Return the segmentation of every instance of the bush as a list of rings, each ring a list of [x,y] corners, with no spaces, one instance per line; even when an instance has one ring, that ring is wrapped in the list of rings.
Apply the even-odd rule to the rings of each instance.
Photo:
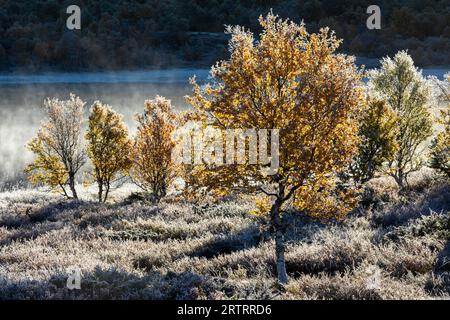
[[[41,127],[36,136],[26,147],[36,155],[35,160],[25,170],[29,175],[29,180],[34,184],[42,183],[54,189],[59,189],[68,198],[78,198],[75,187],[77,174],[85,162],[85,154],[81,144],[81,127],[85,102],[71,93],[69,100],[63,101],[55,98],[46,100],[44,106],[47,113],[47,120]],[[71,196],[66,189],[67,185],[70,188]]]
[[[386,161],[391,159],[395,152],[397,147],[397,143],[395,139],[396,135],[397,120],[396,115],[388,105],[383,100],[371,100],[368,104],[367,110],[363,116],[361,122],[359,129],[359,135],[361,138],[361,143],[357,154],[349,168],[349,172],[354,179],[360,183],[364,183],[372,179]]]
[[[162,97],[157,96],[154,100],[149,100],[145,102],[144,113],[136,117],[138,124],[137,132],[132,153],[132,158],[133,164],[131,170],[131,175],[134,183],[146,192],[150,192],[156,203],[166,195],[169,187],[175,176],[175,165],[172,160],[172,151],[175,145],[173,138],[173,134],[175,129],[175,115],[172,110],[171,102]]]
[[[408,183],[407,179],[409,174],[420,169],[423,163],[423,157],[418,151],[420,146],[432,133],[432,123],[429,111],[429,104],[431,100],[431,90],[419,71],[414,65],[412,58],[404,50],[396,54],[393,59],[388,57],[383,59],[379,70],[372,70],[369,74],[369,86],[372,90],[374,95],[378,95],[385,100],[396,114],[398,130],[395,139],[398,147],[392,158],[388,163],[388,174],[394,178],[401,189],[404,189]]]
[[[126,175],[128,170],[131,166],[131,161],[130,156],[132,143],[128,136],[128,131],[120,115],[115,112],[108,106],[96,101],[91,109],[91,113],[89,117],[89,128],[86,137],[88,144],[87,148],[88,154],[93,166],[91,175],[98,186],[98,198],[99,202],[106,202],[113,183],[120,181]]]

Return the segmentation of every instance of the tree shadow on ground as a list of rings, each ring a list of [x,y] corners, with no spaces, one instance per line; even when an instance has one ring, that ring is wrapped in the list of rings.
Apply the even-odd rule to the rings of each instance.
[[[262,240],[258,226],[253,225],[243,229],[238,232],[227,235],[220,235],[216,237],[207,243],[195,249],[187,255],[193,257],[201,257],[209,259],[224,254],[229,254],[234,252],[243,250],[258,246]]]
[[[52,203],[34,210],[28,210],[23,214],[6,217],[0,222],[0,227],[6,227],[11,231],[9,235],[3,238],[0,244],[5,245],[10,243],[13,241],[34,239],[48,232],[61,229],[67,226],[73,226],[74,220],[79,219],[83,210],[93,210],[92,204],[93,203],[73,200],[71,201],[63,201]]]
[[[67,285],[69,277],[69,273],[58,272],[50,276],[49,280],[20,280],[14,281],[0,277],[0,300],[23,299],[66,299],[70,300],[87,299],[115,300],[144,299],[192,300],[221,288],[221,283],[210,277],[188,271],[179,273],[171,272],[163,273],[154,271],[143,276],[132,274],[126,271],[113,268],[102,269],[98,265],[92,272],[81,272],[80,289],[69,289]],[[202,298],[212,298],[206,295]]]
[[[425,289],[429,292],[433,294],[439,295],[443,293],[450,294],[450,239],[449,239],[443,249],[439,254],[437,258],[433,273],[428,280]]]
[[[450,211],[450,185],[446,184],[443,184],[429,190],[427,194],[420,196],[422,197],[416,204],[414,201],[414,196],[418,194],[412,194],[402,203],[393,206],[385,210],[380,210],[375,212],[372,218],[372,222],[375,227],[380,226],[384,228],[391,226],[399,226],[408,224],[409,222],[422,216],[431,214],[433,212],[441,213]]]
[[[436,266],[436,270],[439,271],[443,271],[450,272],[450,239],[449,239],[443,249],[440,253],[437,260]]]
[[[61,212],[70,209],[75,209],[79,208],[83,203],[79,201],[58,201],[60,202],[51,203],[42,207],[36,208],[30,206],[20,209],[22,210],[10,208],[5,212],[1,215],[0,226],[11,228],[11,229],[20,228],[30,224],[38,223],[46,220],[53,221],[55,220],[57,215]],[[9,210],[14,210],[14,212],[10,212]]]

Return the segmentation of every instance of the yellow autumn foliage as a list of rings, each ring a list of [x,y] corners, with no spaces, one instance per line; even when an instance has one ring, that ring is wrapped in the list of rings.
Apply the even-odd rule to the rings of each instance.
[[[444,126],[444,130],[438,133],[438,134],[432,142],[431,151],[430,163],[430,167],[434,168],[444,174],[448,177],[450,177],[450,103],[446,108],[446,110],[441,110],[441,117],[438,122]]]
[[[88,131],[85,136],[87,143],[87,152],[92,164],[91,176],[98,186],[98,200],[105,203],[112,188],[112,184],[124,177],[131,166],[131,161],[130,157],[131,153],[132,143],[128,135],[128,130],[123,121],[122,116],[117,113],[109,106],[97,101],[92,106],[89,118],[89,126]]]
[[[29,181],[34,184],[42,184],[59,191],[68,198],[78,198],[77,192],[75,187],[77,174],[85,162],[85,153],[82,148],[81,137],[81,127],[85,103],[78,97],[71,93],[69,100],[60,100],[56,98],[49,98],[44,101],[44,109],[47,116],[38,131],[37,134],[27,145],[28,150],[34,153],[35,157],[32,163],[25,168]]]
[[[271,13],[264,17],[260,17],[262,32],[257,40],[250,32],[241,27],[229,27],[227,31],[231,34],[229,60],[219,62],[211,69],[212,81],[202,87],[193,80],[193,93],[187,99],[204,125],[220,129],[279,129],[279,169],[274,175],[264,174],[265,164],[238,164],[217,166],[213,164],[198,165],[195,172],[200,182],[210,190],[237,191],[259,194],[270,199],[270,209],[266,200],[259,200],[256,205],[262,210],[267,210],[276,234],[276,245],[278,276],[281,283],[285,283],[287,278],[284,266],[284,238],[281,213],[288,204],[317,218],[342,218],[355,204],[353,193],[347,190],[338,190],[336,174],[348,165],[356,151],[359,143],[357,120],[365,103],[362,86],[362,74],[353,63],[355,58],[335,53],[340,41],[326,28],[312,34],[308,33],[303,25],[280,19]]]
[[[176,115],[172,110],[171,101],[162,97],[158,96],[153,100],[146,100],[144,107],[144,113],[137,115],[138,128],[134,143],[132,154],[132,163],[131,176],[134,183],[147,192],[152,193],[152,199],[157,202],[166,195],[169,187],[176,176],[176,167],[171,157],[175,142],[173,137]]]

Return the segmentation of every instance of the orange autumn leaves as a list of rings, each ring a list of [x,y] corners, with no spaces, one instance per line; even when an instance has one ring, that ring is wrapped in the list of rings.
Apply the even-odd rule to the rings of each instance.
[[[130,176],[134,183],[152,195],[152,200],[157,201],[165,195],[168,187],[174,177],[174,167],[171,161],[171,153],[174,143],[171,136],[175,126],[174,121],[175,115],[172,111],[170,101],[158,96],[153,100],[147,100],[145,104],[144,113],[136,116],[138,127],[135,139],[130,138],[128,130],[121,115],[116,112],[109,106],[97,101],[91,107],[85,139],[86,145],[82,144],[82,127],[84,108],[85,103],[75,95],[71,95],[69,100],[48,99],[45,103],[48,118],[41,127],[37,135],[26,147],[35,154],[35,160],[25,169],[32,183],[38,185],[45,185],[56,191],[60,191],[65,197],[77,199],[76,182],[81,167],[86,163],[86,154],[90,161],[90,167],[85,180],[85,185],[96,183],[98,190],[97,196],[99,202],[106,202],[112,190]]]
[[[85,136],[87,143],[87,152],[92,164],[91,176],[98,186],[98,198],[99,202],[106,202],[112,186],[116,182],[125,176],[131,167],[132,163],[130,156],[133,144],[128,134],[128,130],[123,121],[122,116],[112,110],[110,106],[97,102],[92,106],[88,124],[88,131]]]
[[[369,72],[369,86],[362,84],[363,71],[357,68],[353,57],[336,53],[341,41],[326,27],[317,33],[308,33],[303,24],[296,24],[270,13],[265,17],[259,17],[262,31],[258,38],[242,27],[228,27],[230,59],[218,62],[212,69],[209,83],[200,85],[192,78],[193,92],[187,99],[193,110],[174,114],[169,100],[159,97],[145,102],[144,112],[136,117],[138,125],[136,136],[131,140],[121,117],[108,107],[98,104],[92,108],[87,137],[88,145],[87,150],[93,166],[92,175],[99,188],[99,201],[106,201],[113,180],[127,175],[157,203],[178,180],[183,180],[182,195],[191,200],[207,194],[216,199],[231,193],[252,196],[255,204],[253,213],[266,219],[274,236],[277,273],[279,282],[285,284],[288,280],[284,256],[285,250],[286,211],[292,209],[318,219],[341,219],[357,205],[358,200],[356,186],[369,180],[388,163],[389,173],[402,186],[408,174],[416,169],[417,148],[431,134],[431,123],[428,112],[429,92],[426,82],[414,66],[412,59],[404,52],[399,52],[393,59],[384,59],[380,70]],[[204,161],[210,144],[202,134],[199,162],[185,163],[174,155],[180,144],[177,138],[178,129],[191,132],[184,126],[192,121],[201,129],[244,131],[249,129],[275,133],[278,149],[270,149],[270,157],[277,160],[276,174],[268,174],[268,163],[246,161],[214,162]],[[29,169],[31,179],[64,189],[66,183],[74,187],[74,171],[69,171],[56,139],[69,133],[60,129],[60,122],[53,123],[50,112],[50,125],[43,127],[37,137],[28,147],[38,156]],[[448,112],[442,116],[446,131],[436,137],[432,151],[431,166],[448,174]],[[68,139],[75,142],[76,152],[69,150],[73,156],[83,155],[78,138],[80,121],[78,112]],[[55,108],[68,116],[72,113],[64,109],[71,103],[55,101],[63,106]],[[218,140],[218,146],[235,145],[234,136],[231,141]],[[254,145],[259,160],[264,153],[259,140],[259,148]],[[53,135],[44,134],[48,128],[57,128]],[[250,137],[246,146],[248,152],[244,157],[250,158]],[[195,147],[185,154],[196,155]],[[223,154],[214,150],[214,156]],[[349,182],[356,182],[353,188]]]
[[[337,174],[350,164],[359,144],[358,119],[365,104],[365,99],[361,83],[362,72],[356,68],[353,58],[335,52],[341,42],[327,29],[322,29],[316,34],[308,34],[303,24],[298,25],[269,13],[266,17],[260,17],[259,21],[263,30],[258,40],[254,39],[253,34],[240,27],[228,27],[227,32],[231,34],[229,61],[219,61],[211,70],[212,82],[202,87],[193,80],[194,90],[188,101],[194,108],[203,125],[223,129],[279,129],[279,168],[275,175],[263,175],[265,167],[261,165],[239,164],[232,166],[200,166],[197,170],[202,185],[211,191],[219,190],[221,194],[233,191],[257,194],[255,213],[268,217],[275,240],[275,251],[278,282],[285,285],[288,281],[285,259],[285,224],[282,213],[290,207],[319,219],[343,218],[357,203],[353,189],[339,187]]]
[[[144,113],[137,116],[138,128],[132,153],[133,164],[131,172],[131,176],[134,182],[144,190],[152,193],[153,200],[158,201],[165,196],[170,185],[175,178],[175,165],[172,158],[172,151],[175,146],[175,142],[173,138],[176,116],[172,109],[170,101],[158,96],[153,100],[146,100],[144,108]]]
[[[234,168],[225,167],[210,169],[205,166],[202,175],[221,176],[221,179],[202,179],[211,190],[219,188],[253,190],[268,198],[280,197],[285,205],[290,204],[315,216],[340,216],[352,206],[341,204],[350,199],[342,192],[335,189],[336,173],[345,168],[349,163],[358,146],[358,117],[365,102],[361,85],[362,73],[355,67],[353,58],[335,53],[340,41],[325,28],[316,34],[308,34],[304,26],[279,19],[273,13],[259,20],[263,29],[258,42],[254,39],[253,34],[240,27],[229,27],[227,31],[231,34],[230,46],[231,54],[230,60],[217,63],[212,69],[213,82],[201,88],[194,80],[194,93],[188,100],[204,123],[219,128],[254,128],[280,129],[280,167],[277,174],[265,177],[254,165],[238,165]],[[279,194],[280,184],[284,187],[284,194]]]
[[[280,129],[280,167],[275,175],[264,174],[264,165],[236,164],[217,167],[202,165],[195,168],[186,165],[176,168],[170,155],[176,143],[172,138],[173,132],[187,115],[176,115],[171,109],[170,102],[160,97],[146,102],[143,114],[137,116],[138,129],[134,142],[128,136],[128,132],[120,116],[107,106],[98,103],[92,107],[88,132],[86,136],[88,154],[92,164],[91,175],[99,187],[99,200],[105,202],[113,181],[127,174],[141,188],[153,194],[154,199],[158,200],[164,196],[177,174],[182,176],[187,186],[194,190],[205,189],[221,196],[232,190],[259,194],[270,199],[280,198],[282,211],[289,204],[318,217],[341,217],[352,205],[348,190],[336,189],[336,174],[348,165],[358,146],[358,117],[365,103],[361,83],[362,73],[355,67],[353,58],[334,53],[341,42],[325,28],[316,34],[308,34],[304,25],[282,20],[272,14],[259,18],[263,30],[258,41],[254,39],[253,34],[240,27],[230,27],[226,30],[231,34],[230,47],[231,55],[229,60],[219,62],[212,69],[212,82],[202,87],[194,82],[193,94],[186,99],[194,107],[194,112],[187,117],[191,119],[200,120],[203,124],[221,129]],[[63,173],[58,183],[63,185],[66,178],[56,151],[48,160],[55,162],[52,166]]]

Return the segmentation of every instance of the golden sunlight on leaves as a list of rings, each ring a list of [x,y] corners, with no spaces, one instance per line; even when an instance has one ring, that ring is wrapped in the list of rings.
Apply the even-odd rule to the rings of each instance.
[[[138,127],[138,131],[134,143],[132,154],[132,159],[133,163],[131,171],[131,175],[134,182],[145,191],[151,193],[154,201],[158,201],[166,195],[169,186],[175,178],[176,169],[171,157],[175,142],[172,137],[175,129],[175,121],[176,117],[172,109],[170,101],[162,97],[158,96],[153,100],[146,100],[144,107],[144,113],[137,115]]]
[[[81,139],[81,125],[83,117],[83,112],[85,103],[78,97],[71,94],[69,100],[60,100],[55,98],[45,100],[44,107],[47,114],[47,119],[41,126],[36,136],[32,141],[28,143],[27,148],[35,154],[34,162],[26,167],[25,172],[30,175],[28,177],[33,184],[43,184],[48,186],[53,190],[59,190],[68,198],[77,198],[78,196],[75,188],[76,176],[78,172],[85,162],[85,153],[82,148]],[[70,196],[67,187],[70,189]]]
[[[277,232],[277,259],[279,263],[279,280],[283,283],[287,281],[284,266],[284,242],[282,233],[280,212],[291,198],[304,200],[291,202],[293,206],[315,217],[339,218],[349,211],[355,203],[350,196],[337,196],[335,174],[347,166],[357,149],[359,141],[357,120],[365,103],[361,83],[362,73],[356,68],[353,58],[335,52],[341,42],[327,29],[322,29],[316,34],[309,34],[303,24],[299,25],[289,21],[282,20],[270,13],[267,17],[259,19],[263,30],[256,42],[253,34],[240,27],[229,27],[231,60],[218,62],[212,69],[213,82],[201,88],[193,78],[194,92],[186,99],[194,108],[198,117],[207,125],[222,129],[233,128],[280,129],[280,167],[275,175],[262,175],[261,170],[265,165],[238,164],[233,166],[203,166],[201,171],[196,173],[202,177],[201,182],[210,190],[220,189],[239,190],[272,196],[271,207],[256,201],[257,210],[270,210],[271,222]]]
[[[89,128],[86,137],[88,144],[87,151],[92,164],[92,169],[91,176],[98,185],[98,200],[101,202],[106,202],[113,183],[124,177],[131,166],[130,153],[131,153],[132,143],[128,136],[128,131],[122,119],[122,116],[113,111],[110,106],[104,105],[99,102],[95,102],[91,109],[91,113],[89,119]]]

